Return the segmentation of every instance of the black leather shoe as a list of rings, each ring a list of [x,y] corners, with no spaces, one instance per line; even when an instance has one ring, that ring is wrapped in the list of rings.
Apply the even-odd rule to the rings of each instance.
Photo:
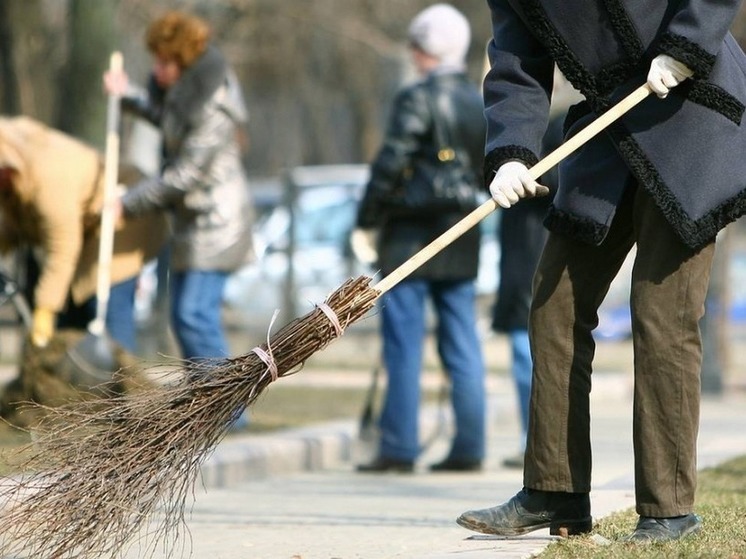
[[[442,461],[429,466],[430,471],[435,472],[473,472],[482,470],[482,460],[457,459],[447,458]]]
[[[379,456],[371,462],[367,464],[361,464],[356,467],[358,472],[379,473],[389,472],[410,473],[414,471],[414,463],[411,461],[398,460]]]
[[[698,532],[701,528],[701,518],[695,514],[689,514],[687,515],[667,518],[645,517],[641,516],[633,533],[624,539],[624,541],[642,543],[677,540],[686,536]]]
[[[468,529],[482,533],[506,536],[514,536],[549,527],[551,535],[568,536],[591,532],[592,522],[590,511],[590,501],[588,493],[572,493],[539,491],[524,488],[506,503],[487,509],[467,511],[456,520],[458,524]]]

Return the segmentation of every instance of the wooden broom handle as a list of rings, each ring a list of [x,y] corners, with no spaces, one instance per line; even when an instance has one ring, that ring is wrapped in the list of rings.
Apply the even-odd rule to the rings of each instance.
[[[499,207],[496,201],[490,198],[426,246],[373,286],[377,290],[382,294],[389,290],[459,237],[482,220]],[[529,169],[530,174],[534,179],[538,178],[647,97],[652,92],[648,85],[644,84],[625,97],[618,103]]]
[[[90,332],[96,335],[104,335],[107,309],[110,294],[111,272],[115,225],[114,214],[118,176],[120,137],[119,139],[120,96],[116,94],[109,94],[107,107],[106,136],[104,164],[104,181],[103,204],[100,229],[100,240],[98,258],[96,297],[96,314],[94,319],[88,326]],[[123,55],[117,51],[111,54],[109,72],[121,72],[123,68]]]

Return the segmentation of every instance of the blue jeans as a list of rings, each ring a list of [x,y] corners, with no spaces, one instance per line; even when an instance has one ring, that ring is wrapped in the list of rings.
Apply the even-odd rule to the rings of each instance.
[[[485,453],[485,403],[484,366],[481,346],[476,332],[475,291],[473,281],[434,281],[411,279],[402,282],[383,295],[381,303],[383,344],[383,355],[388,377],[387,391],[380,421],[381,436],[380,456],[413,462],[420,453],[418,420],[420,397],[420,377],[426,326],[425,312],[427,295],[431,297],[437,316],[437,347],[440,358],[450,377],[452,387],[451,396],[455,419],[456,431],[448,457],[459,460],[482,460]]]
[[[532,362],[528,331],[518,329],[509,332],[512,357],[512,374],[516,390],[518,400],[522,434],[521,441],[521,448],[525,451],[526,440],[528,425],[532,378]]]
[[[136,329],[134,315],[134,301],[138,278],[136,276],[111,286],[106,314],[106,330],[110,337],[123,348],[133,354],[136,350]],[[97,298],[94,296],[86,301],[84,307],[91,320],[95,317],[96,313]]]
[[[222,323],[222,304],[224,287],[228,276],[227,272],[213,271],[190,270],[183,272],[172,272],[170,277],[172,322],[175,336],[180,346],[183,358],[189,360],[204,358],[227,357],[229,354]]]

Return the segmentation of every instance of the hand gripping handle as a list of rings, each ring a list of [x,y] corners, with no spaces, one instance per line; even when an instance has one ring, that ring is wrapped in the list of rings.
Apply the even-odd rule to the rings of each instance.
[[[392,272],[372,287],[382,294],[390,289],[482,220],[499,207],[495,199],[489,199],[407,260]],[[652,92],[648,85],[644,84],[635,90],[528,170],[536,180],[542,175],[646,98]]]

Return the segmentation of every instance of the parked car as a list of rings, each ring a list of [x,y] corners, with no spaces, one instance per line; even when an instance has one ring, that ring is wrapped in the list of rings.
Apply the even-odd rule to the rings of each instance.
[[[258,318],[265,323],[276,309],[281,310],[287,318],[304,314],[325,298],[348,278],[376,272],[357,260],[350,249],[349,236],[355,225],[357,208],[369,176],[369,166],[353,164],[296,167],[282,179],[256,180],[254,189],[259,210],[255,233],[257,260],[232,275],[226,287],[225,300],[239,321],[249,323]],[[495,234],[497,214],[479,224],[484,233],[480,257],[481,262],[477,288],[480,294],[494,296],[498,278],[499,249]]]

